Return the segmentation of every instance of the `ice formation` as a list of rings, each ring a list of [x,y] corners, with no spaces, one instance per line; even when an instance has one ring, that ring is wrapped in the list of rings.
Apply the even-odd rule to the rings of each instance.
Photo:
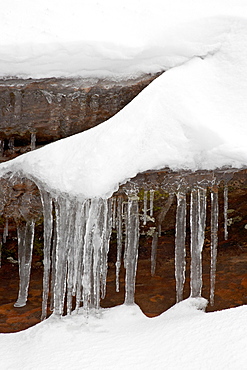
[[[66,73],[63,69],[60,75],[94,75],[135,76],[143,71],[154,72],[169,69],[155,80],[128,105],[115,116],[95,128],[35,150],[35,132],[31,133],[31,146],[32,151],[0,166],[0,177],[4,179],[18,174],[32,180],[40,189],[44,215],[44,285],[42,318],[46,316],[48,298],[51,291],[51,307],[56,314],[70,313],[74,295],[76,311],[82,304],[87,313],[91,307],[99,309],[101,297],[105,296],[107,273],[107,258],[112,230],[116,230],[117,240],[116,279],[116,290],[119,291],[119,272],[123,262],[126,271],[125,292],[125,304],[134,304],[135,280],[138,258],[138,244],[141,220],[146,228],[155,215],[154,205],[157,186],[155,181],[138,182],[138,175],[151,170],[162,170],[160,187],[167,192],[166,202],[152,227],[151,273],[155,274],[155,266],[158,237],[162,231],[162,223],[175,198],[177,205],[175,240],[175,269],[177,302],[182,300],[185,277],[186,241],[186,219],[189,218],[191,263],[190,270],[191,297],[200,297],[202,289],[202,251],[204,242],[208,192],[211,192],[211,288],[210,299],[213,304],[217,252],[218,198],[217,187],[225,180],[224,200],[225,238],[227,238],[227,174],[223,176],[219,168],[242,168],[247,165],[246,136],[247,97],[246,40],[247,19],[242,18],[220,17],[198,18],[187,12],[187,23],[178,21],[167,25],[162,16],[158,34],[153,33],[157,22],[149,26],[147,31],[132,40],[132,33],[124,27],[124,35],[129,32],[129,37],[119,46],[111,29],[101,44],[98,40],[75,40],[71,43],[66,37],[62,44],[56,43],[50,52],[42,56],[40,44],[33,48],[32,33],[27,44],[20,42],[20,48],[13,48],[13,34],[8,35],[12,48],[4,43],[3,48],[6,58],[1,61],[3,76],[14,75],[26,77],[29,70],[32,76],[41,77],[49,76],[51,64],[57,76],[58,68],[68,68]],[[22,222],[18,222],[18,237],[20,280],[19,296],[16,305],[21,306],[26,303],[30,271],[30,264],[35,220],[24,216]],[[62,97],[44,93],[48,103]],[[10,151],[14,148],[14,138],[9,138],[8,147]],[[213,8],[206,5],[200,17],[208,10],[210,16]],[[8,143],[0,142],[0,154]],[[64,55],[63,60],[53,59],[55,55]],[[143,199],[138,199],[140,190],[144,191]],[[97,95],[91,104],[98,105]],[[78,58],[71,59],[71,54],[76,54]],[[31,63],[24,64],[25,56]],[[20,108],[17,103],[16,110],[17,116]],[[3,238],[8,234],[6,226]],[[164,169],[169,168],[168,174]]]
[[[132,305],[135,301],[135,282],[138,260],[140,227],[149,229],[148,233],[153,237],[150,256],[151,264],[151,275],[155,274],[157,247],[165,216],[176,200],[175,243],[175,264],[176,298],[178,303],[185,298],[183,292],[185,280],[186,260],[186,227],[190,226],[190,254],[191,260],[190,273],[191,298],[201,297],[202,285],[202,255],[204,240],[207,210],[207,202],[211,201],[211,280],[210,301],[213,306],[216,269],[218,234],[218,186],[222,187],[223,180],[224,214],[227,213],[226,195],[228,182],[235,171],[200,171],[196,173],[188,171],[175,174],[169,170],[159,171],[158,179],[152,177],[152,173],[141,174],[124,185],[112,197],[104,198],[81,199],[66,194],[50,192],[44,184],[37,182],[42,200],[44,232],[44,261],[42,319],[46,318],[48,303],[50,295],[50,309],[57,315],[71,314],[74,309],[78,312],[81,306],[87,314],[92,309],[99,310],[100,300],[105,297],[108,265],[108,254],[112,232],[116,233],[116,291],[120,291],[119,276],[122,260],[125,270],[125,305]],[[25,219],[17,220],[18,256],[20,279],[19,292],[15,307],[25,306],[28,296],[28,292],[35,225],[35,219],[26,215]],[[157,190],[166,194],[160,211],[154,210]],[[7,235],[8,217],[1,240],[5,241]]]

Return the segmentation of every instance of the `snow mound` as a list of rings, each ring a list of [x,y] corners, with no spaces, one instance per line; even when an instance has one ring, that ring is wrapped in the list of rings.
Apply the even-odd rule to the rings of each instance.
[[[247,343],[246,334],[247,327],[246,320],[246,306],[231,309],[212,313],[206,313],[192,309],[190,300],[186,300],[177,306],[172,317],[169,310],[157,318],[150,319],[138,312],[137,308],[131,308],[125,305],[109,309],[103,310],[100,318],[90,316],[87,322],[84,315],[73,315],[69,317],[57,318],[53,316],[41,323],[20,333],[9,334],[0,334],[0,347],[1,363],[4,369],[14,369],[19,368],[27,370],[34,368],[38,370],[45,369],[56,370],[60,368],[77,369],[126,369],[131,368],[136,370],[151,369],[157,370],[165,368],[174,369],[199,369],[206,370],[213,368],[218,370],[229,369],[246,369],[246,347]],[[191,311],[190,317],[187,312]]]

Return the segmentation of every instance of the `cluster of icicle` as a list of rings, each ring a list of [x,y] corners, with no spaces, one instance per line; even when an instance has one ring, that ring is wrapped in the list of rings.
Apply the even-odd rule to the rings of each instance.
[[[147,205],[147,191],[144,190],[143,211],[140,215],[139,206],[138,190],[128,192],[126,198],[121,195],[107,199],[95,198],[82,201],[75,198],[66,198],[61,195],[53,198],[46,190],[40,188],[44,217],[44,265],[43,288],[42,319],[46,318],[48,297],[50,292],[50,307],[56,315],[63,315],[66,306],[68,315],[72,310],[72,297],[75,297],[75,309],[77,313],[81,305],[88,312],[90,308],[98,309],[100,305],[100,300],[105,297],[107,275],[109,246],[112,230],[116,229],[117,239],[116,284],[116,291],[119,291],[119,274],[123,255],[125,271],[125,304],[134,304],[135,283],[138,255],[140,218],[146,224],[148,217],[153,217],[153,207],[154,191],[150,190],[150,206]],[[191,297],[200,297],[202,289],[202,256],[206,219],[207,195],[207,188],[198,186],[190,191],[190,234],[191,264],[190,271]],[[177,202],[175,240],[175,266],[176,294],[177,302],[182,301],[185,278],[186,260],[186,217],[187,209],[186,192],[177,190],[176,195]],[[35,225],[33,221],[28,221],[17,227],[20,281],[19,294],[15,307],[25,306],[27,300]],[[213,305],[214,295],[218,234],[218,186],[213,186],[210,191],[211,205],[211,285],[210,300]],[[151,257],[151,273],[155,274],[155,264],[157,244],[160,228],[153,232],[153,237]],[[225,185],[224,195],[225,237],[227,239],[227,221],[228,191]],[[172,202],[175,194],[170,194],[164,208],[161,212],[160,225]]]

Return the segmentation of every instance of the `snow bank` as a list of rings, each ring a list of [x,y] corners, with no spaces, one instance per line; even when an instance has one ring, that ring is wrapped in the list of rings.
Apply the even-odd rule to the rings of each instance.
[[[191,29],[184,29],[188,44],[190,41],[196,55],[186,62],[167,71],[143,91],[126,107],[111,119],[92,129],[46,146],[39,150],[28,153],[0,166],[0,175],[11,169],[12,171],[21,170],[29,176],[46,184],[50,189],[88,198],[97,197],[108,197],[117,189],[118,185],[142,171],[167,167],[175,170],[182,169],[213,169],[224,166],[241,167],[247,165],[247,151],[246,147],[247,127],[246,123],[247,111],[246,101],[247,97],[247,18],[223,18],[219,17],[191,23]],[[193,35],[200,32],[201,42],[198,47]]]
[[[72,0],[68,1],[50,0],[12,0],[1,5],[0,42],[0,76],[15,76],[27,78],[84,76],[123,76],[167,69],[183,62],[200,52],[205,54],[211,50],[212,45],[205,44],[205,31],[210,37],[214,31],[210,25],[202,32],[194,32],[194,28],[190,26],[191,21],[214,16],[233,16],[246,14],[247,5],[244,0],[225,1],[219,0],[189,0],[185,1],[177,0],[170,1],[154,0],[127,0],[123,1]],[[196,47],[191,41],[191,37],[197,43]]]
[[[247,310],[246,306],[213,313],[205,313],[201,310],[205,305],[205,300],[191,298],[179,303],[158,317],[150,319],[145,316],[137,306],[119,306],[109,309],[103,309],[98,317],[90,316],[87,321],[83,315],[74,315],[60,319],[52,316],[48,320],[20,333],[10,334],[0,334],[0,346],[1,368],[6,369],[42,369],[56,370],[61,368],[76,369],[133,369],[138,370],[151,369],[158,370],[166,368],[170,370],[191,369],[215,369],[219,370],[228,369],[245,370],[247,357],[246,352],[247,340],[246,335],[247,327],[246,318]]]

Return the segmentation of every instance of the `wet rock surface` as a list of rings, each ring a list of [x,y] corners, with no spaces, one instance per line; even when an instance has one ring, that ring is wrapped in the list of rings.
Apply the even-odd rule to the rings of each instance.
[[[93,127],[113,116],[127,104],[144,88],[154,79],[160,74],[154,75],[145,75],[127,80],[85,79],[60,79],[20,80],[0,80],[0,162],[10,159],[31,149],[32,145],[40,146],[83,131]]]

